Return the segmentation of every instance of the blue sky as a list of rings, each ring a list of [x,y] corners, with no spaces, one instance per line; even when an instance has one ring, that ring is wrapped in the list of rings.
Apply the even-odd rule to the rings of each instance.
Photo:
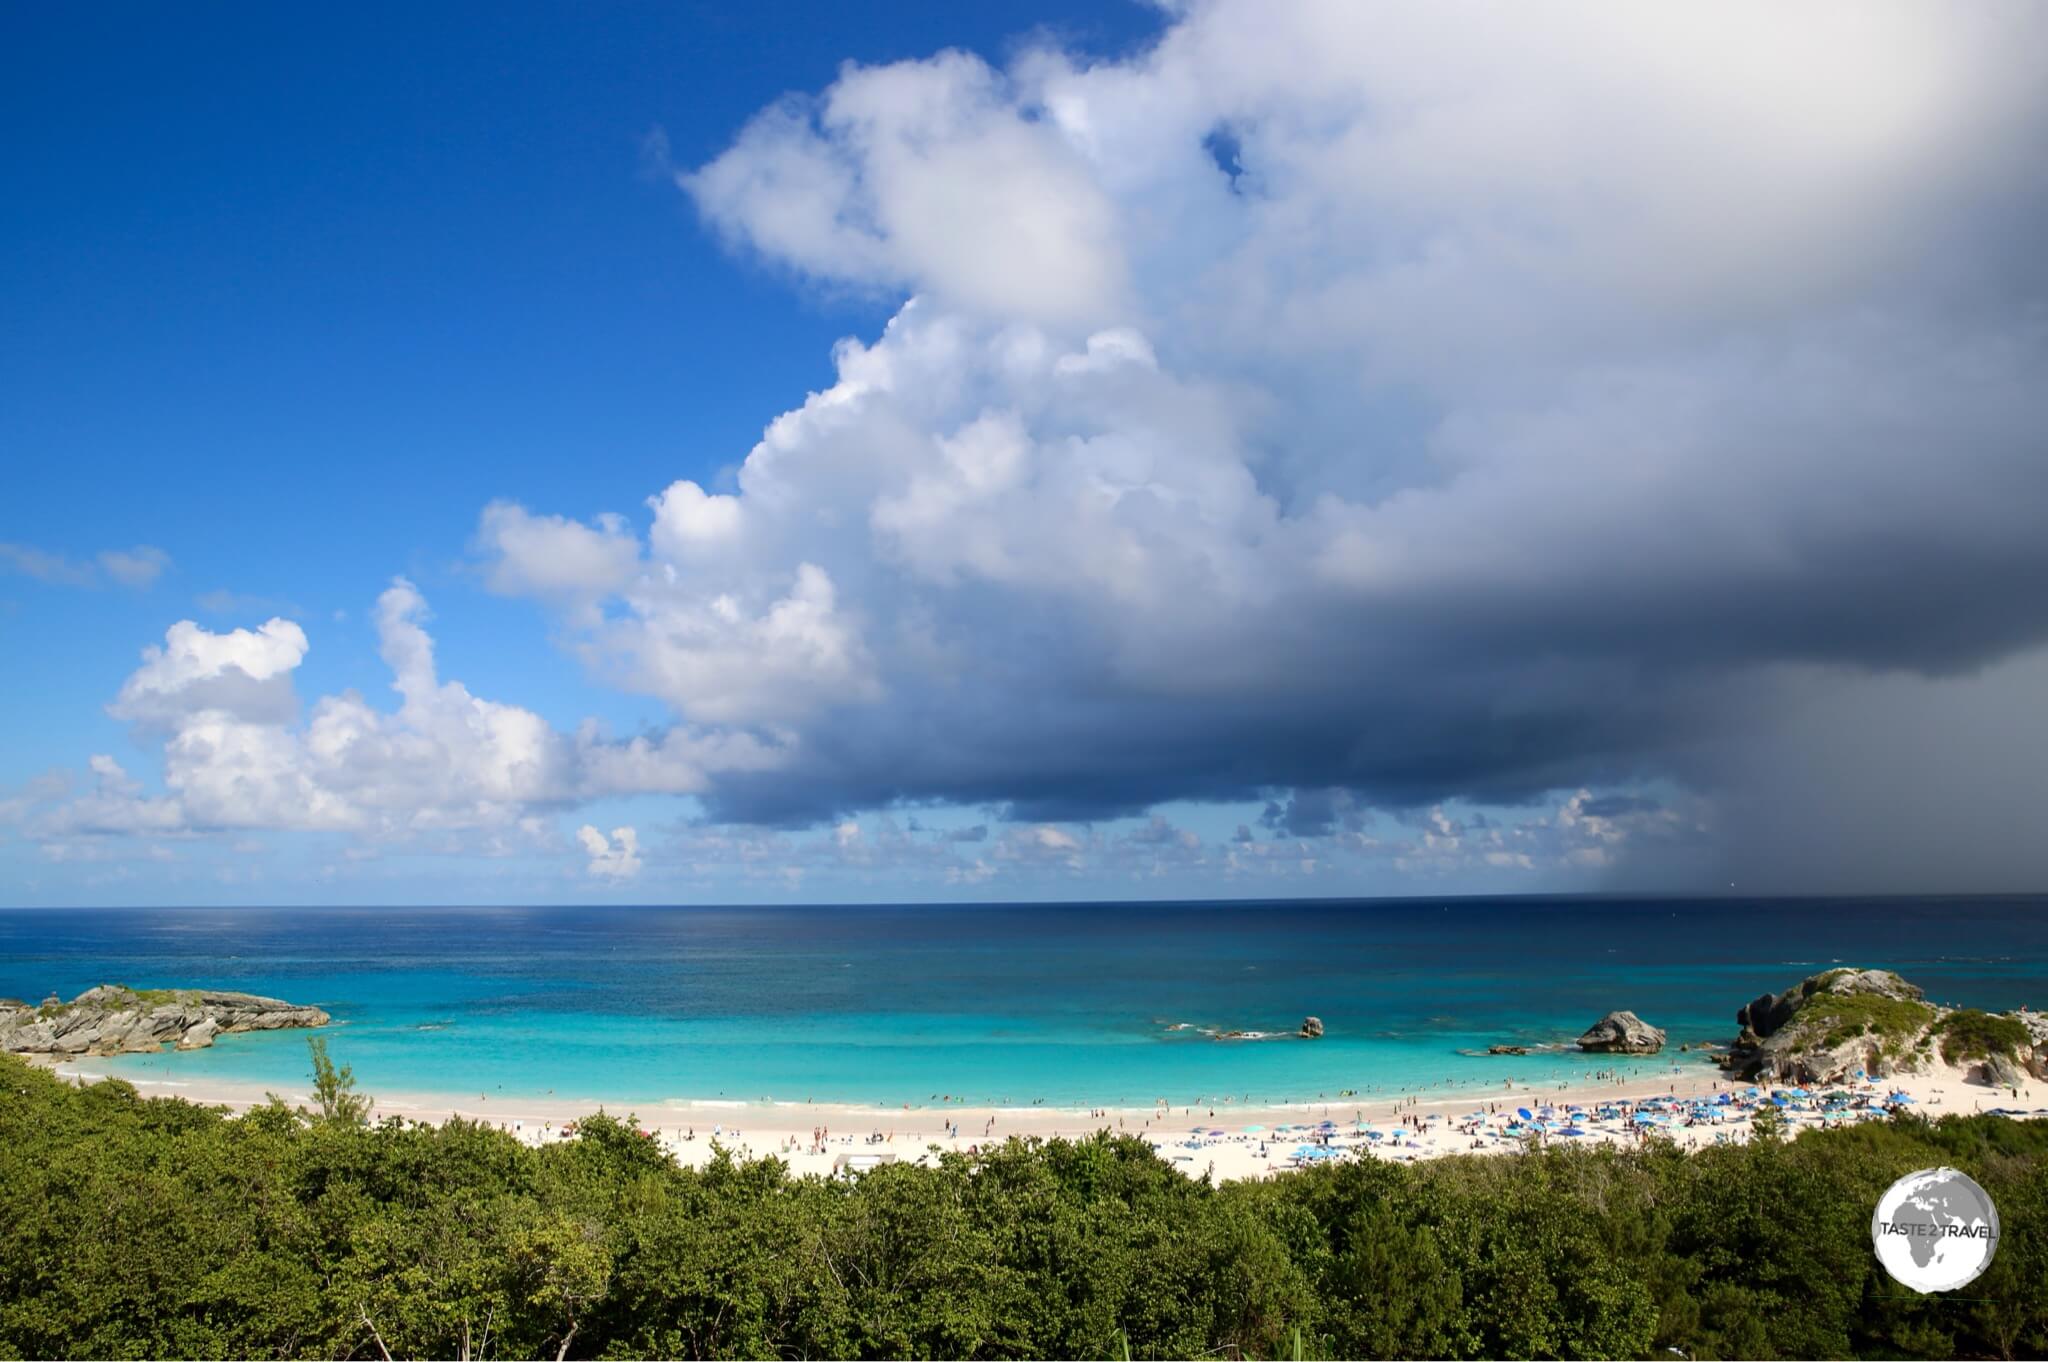
[[[566,7],[367,6],[321,17],[252,4],[210,14],[14,14],[8,26],[0,286],[11,322],[0,339],[0,434],[11,454],[8,538],[85,558],[114,543],[171,544],[178,569],[158,596],[95,602],[113,613],[78,618],[76,600],[10,586],[11,609],[31,636],[70,630],[33,676],[10,676],[10,699],[45,713],[126,673],[137,647],[210,590],[249,598],[257,609],[212,613],[241,620],[274,603],[360,616],[391,573],[461,591],[463,547],[484,501],[503,496],[583,514],[633,505],[676,476],[709,477],[744,456],[766,419],[829,377],[832,341],[887,320],[881,303],[803,293],[730,258],[643,160],[646,137],[660,128],[680,159],[713,156],[755,110],[788,92],[826,85],[844,60],[887,61],[958,43],[997,55],[1041,24],[1111,50],[1156,29],[1156,16],[1135,6],[749,4],[622,8],[597,20]],[[443,617],[440,643],[452,660],[519,669],[520,699],[570,723],[596,698],[510,607],[482,597]],[[375,656],[365,631],[339,635],[307,661],[308,682],[348,685]],[[78,729],[9,734],[47,763],[73,758]]]
[[[1245,895],[1845,884],[1843,867],[1890,881],[1882,849],[1947,846],[1941,798],[1841,814],[1827,774],[1905,728],[1924,763],[1961,716],[2036,693],[2042,565],[2028,373],[2043,350],[2023,183],[2038,75],[1993,18],[1939,43],[1887,12],[1821,82],[1660,21],[1480,37],[1417,11],[1259,19],[1253,6],[751,5],[17,11],[0,41],[0,651],[0,902],[712,901]],[[1907,769],[1901,788],[2023,794],[2037,722],[2022,742],[1969,747],[1967,771]],[[1732,200],[1773,205],[1705,236],[1701,216]],[[391,686],[424,638],[433,658],[402,702]],[[1801,127],[1771,154],[1737,151],[1756,128]],[[1941,430],[1951,470],[1931,489],[1926,426]],[[1835,41],[1820,20],[1782,40],[1818,54]],[[1626,147],[1596,145],[1621,114],[1637,131]],[[1998,853],[1995,885],[2039,870]]]

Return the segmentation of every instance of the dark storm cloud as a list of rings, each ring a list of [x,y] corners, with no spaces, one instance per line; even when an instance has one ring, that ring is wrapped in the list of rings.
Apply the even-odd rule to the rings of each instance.
[[[658,497],[639,575],[572,619],[605,675],[666,700],[691,732],[752,734],[778,759],[705,763],[703,799],[710,819],[791,824],[909,801],[988,806],[1026,820],[1110,818],[1175,800],[1263,802],[1274,832],[1327,837],[1360,811],[1677,780],[1742,812],[1786,728],[1885,677],[1925,687],[1907,728],[1946,705],[2023,706],[2023,693],[1971,680],[2048,642],[2048,268],[2044,268],[2048,44],[2027,8],[1666,11],[1557,7],[1475,31],[1440,8],[1315,10],[1196,4],[1142,61],[1088,65],[1039,49],[1000,74],[963,55],[849,71],[814,103],[777,106],[684,184],[716,231],[824,283],[915,294],[882,337],[841,349],[836,384],[775,421],[725,497],[680,482]],[[1875,727],[1862,740],[1916,753],[1895,778],[1927,782],[1947,756]],[[2043,789],[1988,746],[1968,755],[2000,789]],[[1774,804],[1787,850],[1764,859],[1786,875],[1812,811]],[[1657,803],[1622,793],[1580,807],[1597,820],[1654,816]],[[550,580],[510,541],[487,543],[507,581]]]

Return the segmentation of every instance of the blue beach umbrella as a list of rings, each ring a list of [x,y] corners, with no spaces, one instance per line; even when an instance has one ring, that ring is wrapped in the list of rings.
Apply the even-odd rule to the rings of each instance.
[[[1517,1115],[1524,1121],[1528,1121],[1533,1119],[1530,1111],[1526,1108],[1517,1108]]]
[[[1262,1125],[1253,1124],[1244,1128],[1244,1133],[1262,1133],[1266,1128]]]

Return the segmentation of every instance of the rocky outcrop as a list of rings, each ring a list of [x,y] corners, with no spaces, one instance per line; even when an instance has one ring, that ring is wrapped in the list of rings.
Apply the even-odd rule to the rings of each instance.
[[[1525,1056],[1530,1052],[1527,1046],[1508,1044],[1496,1044],[1488,1047],[1486,1053],[1490,1056]]]
[[[1765,994],[1736,1011],[1741,1032],[1729,1052],[1727,1067],[1745,1079],[1802,1084],[1832,1083],[1853,1077],[1859,1071],[1875,1076],[1922,1068],[1932,1057],[1932,1032],[1944,1012],[1924,1001],[1924,991],[1889,970],[1838,969],[1811,976],[1783,994]]]
[[[1613,1011],[1603,1017],[1578,1038],[1579,1049],[1587,1052],[1646,1055],[1658,1053],[1666,1043],[1666,1032],[1649,1025],[1631,1011]]]
[[[1970,1077],[1974,1081],[2001,1088],[2014,1088],[2027,1081],[2028,1075],[2014,1057],[2003,1054],[1993,1054],[1978,1062],[1971,1072]]]
[[[1299,1035],[1304,1038],[1320,1038],[1324,1033],[1324,1026],[1320,1018],[1315,1016],[1309,1016],[1304,1018],[1299,1029]]]
[[[2020,1057],[2023,1066],[2033,1078],[2048,1080],[2048,1014],[2022,1009],[2010,1014],[2027,1029],[2030,1043],[2025,1054]]]
[[[236,1032],[325,1026],[332,1020],[324,1010],[246,993],[202,989],[137,990],[118,985],[103,985],[82,993],[67,1004],[52,997],[36,1008],[22,1004],[0,1007],[0,1050],[71,1057],[154,1052],[168,1043],[184,1050],[209,1047],[218,1035]]]
[[[1767,993],[1738,1009],[1736,1016],[1739,1026],[1751,1031],[1760,1039],[1770,1037],[1790,1021],[1804,1002],[1815,993],[1825,992],[1840,996],[1865,995],[1914,1002],[1924,1000],[1924,991],[1891,971],[1872,969],[1843,969],[1812,976],[1783,994]]]

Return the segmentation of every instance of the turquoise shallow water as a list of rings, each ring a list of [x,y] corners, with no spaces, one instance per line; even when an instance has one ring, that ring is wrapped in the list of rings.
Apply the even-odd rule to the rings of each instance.
[[[943,1095],[991,1104],[1128,1105],[1226,1095],[1281,1102],[1349,1090],[1380,1093],[1584,1075],[1605,1062],[1562,1051],[1511,1059],[1464,1056],[1493,1043],[1562,1044],[1610,1008],[1632,1008],[1682,1041],[1727,1040],[1740,1002],[1837,963],[1896,967],[1942,1001],[1991,1007],[2048,1006],[2048,896],[1837,900],[1509,899],[1283,903],[800,908],[47,910],[0,912],[0,993],[32,999],[106,983],[230,986],[318,1004],[335,1015],[330,1047],[372,1093],[487,1093],[656,1103],[670,1099],[921,1102]],[[307,1071],[305,1033],[230,1036],[206,1052],[102,1061],[112,1071],[159,1080],[224,1079],[302,1091]],[[1170,1024],[1290,1032],[1311,1012],[1326,1022],[1324,1039],[1220,1042]]]

